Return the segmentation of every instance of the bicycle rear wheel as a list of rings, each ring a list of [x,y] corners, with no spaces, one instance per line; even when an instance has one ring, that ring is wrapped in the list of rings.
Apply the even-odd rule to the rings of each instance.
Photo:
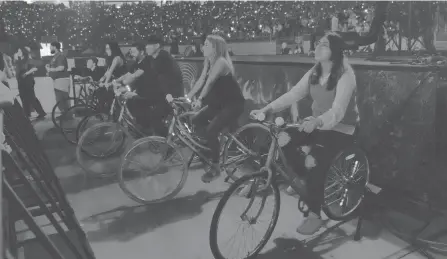
[[[94,107],[82,104],[78,104],[71,107],[64,113],[61,115],[60,122],[60,126],[62,133],[64,137],[69,143],[76,144],[78,140],[76,135],[77,129],[81,121],[86,117],[96,112]]]
[[[77,146],[76,153],[77,160],[80,166],[89,174],[95,176],[108,176],[116,174],[121,160],[119,156],[122,154],[127,137],[125,130],[119,124],[111,122],[104,122],[93,126],[85,131],[80,138]]]
[[[269,130],[266,126],[258,123],[249,123],[239,128],[233,135],[245,147],[254,152],[258,155],[255,157],[245,152],[240,145],[233,138],[229,138],[225,143],[222,158],[222,163],[228,176],[234,181],[245,175],[259,171],[263,164],[263,161],[267,156],[271,142],[271,138]]]
[[[74,97],[70,97],[66,98],[57,102],[53,107],[51,115],[52,121],[54,125],[56,128],[60,128],[60,123],[59,119],[61,119],[56,115],[58,114],[59,106],[62,102],[69,102],[71,106],[79,104],[86,104],[84,100]],[[62,111],[59,111],[60,112],[62,113]]]
[[[370,173],[369,161],[365,153],[360,149],[353,146],[340,152],[333,160],[325,181],[324,201],[323,210],[330,219],[341,221],[352,217],[363,201],[366,190],[366,185],[369,183]]]
[[[176,196],[184,186],[188,175],[188,169],[187,164],[183,157],[181,152],[172,145],[167,143],[165,138],[156,136],[150,136],[135,141],[123,157],[118,177],[120,186],[123,191],[128,197],[137,202],[144,204],[148,204],[162,202],[170,199]]]
[[[255,173],[257,174],[247,175],[242,177],[232,184],[220,200],[213,215],[210,230],[210,245],[214,258],[219,259],[233,258],[248,259],[255,258],[261,251],[267,243],[271,236],[278,220],[280,208],[280,193],[277,185],[273,183],[264,192],[259,188],[265,186],[267,175],[266,173]],[[223,211],[232,196],[238,206],[248,200],[248,205],[243,206],[242,214],[237,213],[235,217],[243,221],[244,226],[250,226],[260,222],[261,213],[267,210],[272,212],[271,216],[266,218],[265,221],[269,221],[267,229],[258,242],[254,242],[254,248],[245,251],[239,256],[224,255],[223,248],[218,243],[218,235],[219,225]],[[220,225],[224,233],[229,233],[229,228],[234,225],[230,223]],[[259,206],[254,206],[255,198],[260,198],[260,202]],[[266,205],[267,198],[271,198],[273,205]],[[245,189],[249,186],[248,192],[242,195],[240,191]],[[229,214],[236,214],[232,207]],[[242,244],[242,242],[234,240],[232,243]],[[240,249],[230,249],[230,251],[240,251]],[[240,232],[246,232],[245,228]],[[253,234],[249,236],[253,239]],[[236,231],[239,232],[239,227]]]

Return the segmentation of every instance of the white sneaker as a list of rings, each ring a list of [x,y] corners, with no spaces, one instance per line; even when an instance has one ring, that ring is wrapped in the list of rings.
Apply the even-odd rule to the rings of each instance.
[[[322,227],[324,223],[322,219],[314,213],[311,212],[308,217],[304,219],[302,223],[298,226],[297,231],[299,234],[306,235],[312,235],[319,231],[321,227]]]

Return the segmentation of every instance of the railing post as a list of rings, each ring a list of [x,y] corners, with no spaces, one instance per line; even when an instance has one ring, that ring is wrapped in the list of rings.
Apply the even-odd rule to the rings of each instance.
[[[4,244],[3,235],[3,209],[4,205],[3,198],[3,187],[2,189],[3,183],[3,168],[1,151],[2,147],[0,147],[0,178],[2,182],[0,184],[0,193],[1,197],[0,212],[0,217],[1,221],[0,228],[0,251],[2,255],[5,253],[3,245]],[[4,111],[0,110],[0,145],[3,145],[4,141],[3,128],[3,112]]]

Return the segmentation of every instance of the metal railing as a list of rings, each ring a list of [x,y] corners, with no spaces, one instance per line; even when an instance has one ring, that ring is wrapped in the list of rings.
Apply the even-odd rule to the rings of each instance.
[[[16,101],[12,105],[1,107],[0,122],[0,135],[4,134],[4,142],[1,149],[2,183],[3,194],[2,201],[3,210],[2,215],[2,242],[5,246],[1,248],[4,258],[17,258],[20,249],[23,249],[26,258],[28,248],[33,247],[33,251],[39,251],[43,255],[37,254],[32,256],[60,259],[66,258],[91,259],[95,258],[85,234],[76,218],[73,210],[68,202],[57,177],[47,157],[42,148],[31,123],[25,116],[20,104]],[[28,228],[26,232],[31,233],[35,236],[18,242],[16,226],[18,221],[23,221]],[[54,232],[50,234],[39,225],[35,217],[44,217],[50,222]],[[36,250],[36,243],[41,246]]]

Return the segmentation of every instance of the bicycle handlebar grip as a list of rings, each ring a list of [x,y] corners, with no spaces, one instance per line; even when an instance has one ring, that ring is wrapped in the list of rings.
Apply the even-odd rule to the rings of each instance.
[[[275,120],[275,124],[279,127],[283,126],[285,124],[285,120],[281,117],[277,117]]]
[[[166,100],[169,104],[170,103],[173,101],[173,98],[171,94],[167,94],[166,96]]]

